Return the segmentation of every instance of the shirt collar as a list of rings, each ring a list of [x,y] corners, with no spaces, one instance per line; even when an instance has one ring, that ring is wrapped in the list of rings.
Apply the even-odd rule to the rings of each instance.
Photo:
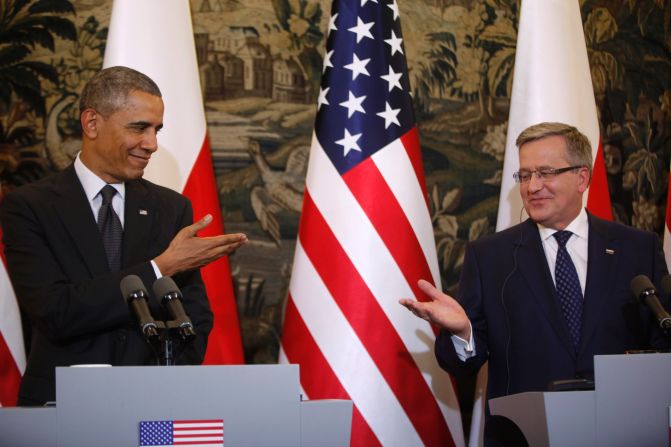
[[[100,178],[83,163],[80,158],[81,152],[79,152],[74,162],[74,169],[81,184],[88,200],[91,201],[98,195],[100,191],[107,183]],[[116,189],[122,199],[125,200],[125,183],[115,183],[110,185]]]
[[[580,213],[569,224],[564,230],[571,232],[580,238],[587,239],[589,227],[588,217],[585,209],[582,207]],[[542,240],[546,240],[558,231],[552,228],[546,227],[541,224],[537,224],[539,231]]]

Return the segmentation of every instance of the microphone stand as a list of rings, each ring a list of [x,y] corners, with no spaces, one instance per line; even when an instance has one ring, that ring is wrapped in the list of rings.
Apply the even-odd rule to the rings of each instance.
[[[177,321],[173,320],[164,321],[157,321],[158,337],[145,337],[152,349],[156,358],[157,365],[170,366],[174,366],[176,359],[180,358],[184,351],[194,340],[196,335],[191,327],[186,328],[179,325]]]

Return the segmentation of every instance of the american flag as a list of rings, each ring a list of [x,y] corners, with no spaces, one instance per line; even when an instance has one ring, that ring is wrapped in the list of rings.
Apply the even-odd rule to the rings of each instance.
[[[139,446],[172,446],[187,445],[191,447],[205,446],[208,447],[224,445],[224,428],[223,419],[215,419],[211,420],[141,421],[139,427]]]
[[[464,445],[458,405],[448,375],[439,368],[433,354],[434,332],[429,324],[406,311],[397,301],[404,297],[422,297],[416,283],[421,277],[441,286],[433,233],[428,207],[418,135],[414,118],[397,2],[385,0],[335,0],[332,7],[307,178],[285,319],[280,361],[300,364],[302,393],[309,399],[342,398],[354,400],[352,446]]]

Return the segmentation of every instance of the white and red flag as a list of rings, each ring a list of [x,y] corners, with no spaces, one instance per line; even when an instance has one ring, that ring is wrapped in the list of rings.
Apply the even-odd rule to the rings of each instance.
[[[505,156],[496,229],[500,231],[520,222],[522,214],[522,202],[512,174],[519,169],[518,152],[515,142],[518,135],[528,126],[546,121],[561,122],[575,126],[590,139],[594,161],[593,174],[588,194],[584,196],[588,210],[601,218],[612,220],[612,212],[599,129],[599,123],[578,0],[523,0],[521,6]]]
[[[191,18],[188,0],[114,0],[104,61],[104,67],[121,65],[136,69],[152,78],[161,90],[165,106],[164,127],[158,136],[159,148],[145,171],[145,178],[180,192],[191,200],[196,220],[209,213],[213,216],[213,222],[199,234],[206,236],[220,234],[224,231],[207,132]],[[224,257],[200,269],[214,316],[214,328],[209,336],[205,364],[244,363],[236,306],[233,293],[228,259]]]
[[[280,361],[299,364],[302,390],[308,399],[345,398],[354,401],[352,446],[464,445],[460,413],[449,375],[440,369],[433,354],[434,332],[430,324],[406,311],[397,301],[404,297],[423,297],[416,284],[421,277],[441,286],[432,225],[427,200],[417,129],[415,125],[397,3],[384,1],[333,0],[323,72],[286,313]]]
[[[20,380],[26,365],[26,361],[20,315],[14,291],[7,273],[4,258],[4,247],[0,241],[0,256],[1,260],[0,265],[0,406],[15,406],[17,399]],[[0,240],[3,238],[0,231]]]

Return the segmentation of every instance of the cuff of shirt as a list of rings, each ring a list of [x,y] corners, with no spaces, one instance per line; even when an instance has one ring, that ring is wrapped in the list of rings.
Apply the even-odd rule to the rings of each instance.
[[[150,262],[151,264],[157,279],[161,278],[163,276],[154,260],[151,260]]]
[[[475,347],[473,343],[473,335],[472,326],[469,320],[470,336],[468,341],[460,337],[453,335],[451,337],[457,356],[460,360],[465,361],[475,356]]]

